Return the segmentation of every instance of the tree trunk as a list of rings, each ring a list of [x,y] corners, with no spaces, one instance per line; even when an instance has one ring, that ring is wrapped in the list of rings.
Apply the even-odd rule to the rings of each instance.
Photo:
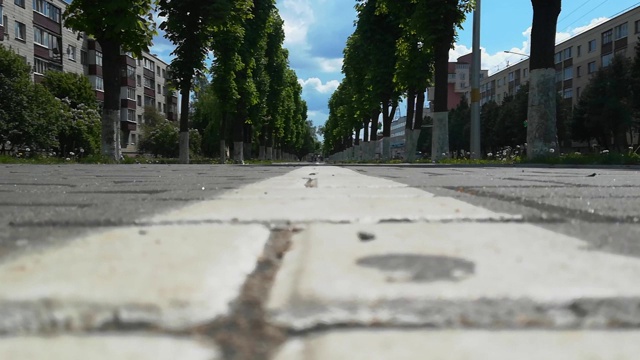
[[[527,155],[530,159],[545,155],[559,154],[556,118],[556,88],[554,56],[555,52],[555,40],[557,21],[561,8],[561,0],[532,0],[533,12],[533,20],[531,37],[530,80],[527,127]]]
[[[121,157],[120,136],[120,111],[121,107],[120,98],[121,77],[120,64],[120,44],[113,41],[98,39],[103,55],[103,64],[102,68],[104,91],[104,99],[102,119],[101,154],[119,163]]]
[[[253,128],[252,124],[245,123],[244,128],[244,138],[243,155],[245,159],[251,159],[252,157],[252,148],[253,132]]]
[[[179,164],[189,164],[189,132],[188,123],[190,90],[190,86],[185,86],[181,91],[181,107],[180,122],[179,145]]]
[[[221,118],[220,131],[220,162],[221,164],[225,164],[227,159],[226,149],[226,145],[225,141],[226,137],[226,132],[227,122],[228,112],[224,111]]]
[[[416,130],[414,129],[420,130],[422,126],[423,118],[423,114],[425,99],[425,93],[426,89],[422,89],[417,95],[416,107],[415,111],[413,129]]]
[[[232,137],[233,141],[233,159],[234,163],[239,164],[244,164],[243,154],[244,132],[245,119],[243,115],[242,109],[244,105],[242,101],[239,100],[237,110],[235,116],[233,127],[233,133]]]
[[[379,108],[372,110],[371,121],[370,141],[375,141],[377,140],[378,122],[381,109]]]
[[[453,27],[450,36],[443,34],[435,46],[434,52],[435,64],[435,76],[434,115],[432,133],[432,160],[436,161],[448,157],[449,151],[448,126],[448,108],[447,104],[448,96],[448,55],[453,37]]]

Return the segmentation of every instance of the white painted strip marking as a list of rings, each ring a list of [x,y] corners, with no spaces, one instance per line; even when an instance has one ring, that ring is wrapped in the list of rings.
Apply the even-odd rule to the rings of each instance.
[[[255,267],[256,260],[262,252],[270,233],[265,227],[257,225],[242,226],[220,225],[199,225],[140,228],[134,227],[117,229],[74,241],[63,247],[46,252],[28,255],[0,265],[0,299],[6,302],[32,304],[47,303],[49,319],[78,329],[99,327],[103,322],[113,321],[115,312],[123,323],[143,321],[168,329],[182,329],[210,321],[229,312],[229,302],[236,298],[247,276]],[[14,326],[27,326],[13,323],[10,318],[0,319],[0,329]]]

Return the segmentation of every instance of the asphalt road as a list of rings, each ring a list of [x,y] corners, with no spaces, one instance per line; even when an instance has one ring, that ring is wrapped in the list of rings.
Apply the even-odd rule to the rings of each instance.
[[[369,166],[350,166],[349,168],[363,174],[385,178],[427,191],[438,195],[451,197],[498,212],[523,214],[525,222],[534,223],[548,229],[587,241],[593,249],[629,256],[640,257],[640,167],[630,168],[555,168],[533,167],[466,167],[410,166],[385,167]]]
[[[214,197],[224,191],[230,191],[243,185],[286,173],[291,170],[292,166],[275,166],[167,165],[0,165],[0,262],[11,255],[62,243],[66,240],[97,228],[121,226],[134,223],[137,219],[167,210]]]
[[[291,171],[291,166],[147,165],[0,165],[0,260],[11,254],[55,244],[98,227],[110,227],[132,224],[139,218],[214,197],[222,192]],[[498,167],[448,167],[425,165],[421,166],[346,166],[363,174],[389,179],[439,195],[453,197],[478,206],[505,213],[524,214],[524,221],[538,224],[546,228],[586,240],[595,249],[631,256],[640,257],[640,168],[582,168]]]

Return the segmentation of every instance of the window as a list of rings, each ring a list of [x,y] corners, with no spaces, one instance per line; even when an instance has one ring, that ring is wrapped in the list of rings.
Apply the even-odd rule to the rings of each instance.
[[[569,99],[573,97],[573,93],[572,88],[567,88],[569,89],[565,89],[563,93],[563,98],[565,99]]]
[[[95,64],[98,66],[102,66],[103,64],[103,57],[101,52],[96,51],[95,54]]]
[[[25,0],[14,0],[14,4],[19,6],[23,8],[25,8]]]
[[[131,145],[135,145],[136,143],[136,138],[137,138],[136,134],[133,134],[132,132],[131,137]]]
[[[158,111],[161,112],[162,110],[162,106],[161,102],[158,102],[157,105]]]
[[[155,66],[154,62],[146,58],[143,59],[144,68],[149,70],[152,72],[154,71],[155,67]]]
[[[133,122],[135,122],[136,117],[135,110],[129,109],[127,109],[127,120]]]
[[[635,32],[636,34],[640,33],[640,20],[639,20],[635,22]]]
[[[564,50],[563,59],[566,60],[571,58],[572,56],[572,47],[570,47]]]
[[[69,45],[67,49],[67,51],[68,59],[72,61],[76,61],[76,47],[71,45]]]
[[[49,18],[57,23],[60,23],[61,17],[61,13],[60,9],[56,7],[52,4],[44,0],[33,0],[33,10]]]
[[[155,102],[154,98],[146,96],[145,95],[144,100],[145,106],[151,106],[155,107]]]
[[[498,79],[497,82],[497,87],[501,87],[502,85],[502,79]]]
[[[576,49],[577,49],[577,57],[580,57],[581,55],[581,45],[578,45]]]
[[[562,60],[562,52],[558,52],[556,53],[555,54],[555,63],[557,64],[561,62]]]
[[[99,77],[95,77],[95,89],[98,90],[103,91],[104,89],[104,87],[103,78]]]
[[[615,56],[626,56],[627,49],[626,45],[625,47],[620,49],[616,48],[615,52]]]
[[[3,11],[3,7],[4,6],[0,5],[0,26],[4,26],[4,23],[7,21],[4,21]]]
[[[149,88],[153,90],[155,86],[155,81],[153,79],[146,77],[144,77],[144,87]]]
[[[466,78],[466,74],[465,73],[461,73],[460,75],[460,79],[463,80],[467,79]]]
[[[577,78],[581,77],[581,66],[577,66],[576,71],[576,77],[579,77]]]
[[[558,70],[557,69],[556,74],[555,78],[556,82],[561,82],[563,78],[563,72],[561,70]]]
[[[44,74],[48,69],[48,63],[38,58],[34,58],[34,73],[40,74]]]
[[[157,84],[157,91],[159,94],[163,94],[162,93],[161,85],[159,84]]]
[[[142,86],[142,79],[140,75],[137,75],[137,86],[140,87]]]
[[[595,39],[589,41],[588,46],[588,52],[590,53],[596,51],[597,44]]]
[[[571,66],[564,68],[563,73],[563,80],[569,80],[573,78],[573,67]]]
[[[509,82],[514,81],[514,72],[509,72],[511,73],[508,73]]]
[[[128,78],[132,80],[135,80],[135,68],[132,66],[128,65],[122,69],[122,76]]]
[[[167,95],[167,91],[166,86],[162,86],[162,90],[161,94]]]
[[[26,25],[17,21],[15,21],[15,31],[14,36],[15,38],[20,40],[25,41],[26,37]]]
[[[604,45],[612,42],[612,38],[613,34],[612,30],[605,31],[607,32],[602,33],[602,44]]]
[[[588,63],[588,74],[591,74],[596,72],[596,63],[595,61],[593,62]]]
[[[137,97],[137,104],[138,106],[142,106],[142,98],[139,94]]]
[[[528,76],[529,71],[528,68],[525,68],[523,71],[523,77],[525,78],[529,77]]]
[[[165,69],[162,69],[162,77],[165,78],[166,78],[166,73]]]
[[[127,98],[133,100],[135,100],[136,99],[135,88],[128,87],[127,90]]]
[[[142,115],[137,115],[137,119],[139,124],[142,124],[143,123],[143,119]]]
[[[582,88],[578,87],[576,89],[576,95],[579,99],[581,93],[581,89]]]
[[[49,48],[50,40],[50,34],[42,29],[35,27],[34,28],[34,41],[35,43],[44,47]]]
[[[165,113],[166,113],[166,103],[161,104],[163,105],[163,109],[162,112]]]
[[[628,33],[628,23],[624,23],[614,28],[614,40],[616,40],[627,37]]]
[[[602,67],[606,67],[610,65],[613,59],[613,53],[608,53],[610,54],[603,55],[602,58]]]
[[[81,55],[81,63],[82,65],[86,65],[87,63],[87,59],[88,55],[87,51],[83,50],[82,49],[80,53]]]
[[[157,71],[155,72],[159,75],[157,76],[160,76],[161,70],[159,66],[157,66]]]

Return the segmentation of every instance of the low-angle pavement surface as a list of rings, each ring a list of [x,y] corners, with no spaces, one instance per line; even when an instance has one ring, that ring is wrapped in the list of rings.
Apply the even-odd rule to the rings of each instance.
[[[333,166],[314,164],[293,164],[288,166],[140,165],[70,165],[50,166],[0,165],[0,360],[83,359],[330,360],[413,359],[638,359],[640,341],[640,168],[451,167],[433,166]]]

